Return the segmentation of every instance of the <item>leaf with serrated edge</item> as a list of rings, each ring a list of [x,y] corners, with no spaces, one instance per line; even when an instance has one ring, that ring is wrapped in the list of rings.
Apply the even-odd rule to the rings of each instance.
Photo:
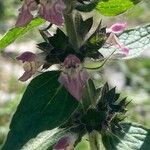
[[[3,150],[10,150],[8,149],[14,150],[19,149],[26,143],[31,139],[35,137],[40,133],[46,130],[50,130],[55,128],[59,126],[67,120],[72,114],[76,109],[78,106],[78,101],[72,96],[68,93],[64,87],[62,87],[58,81],[58,79],[60,72],[54,71],[49,71],[51,72],[46,72],[40,75],[33,79],[27,88],[19,105],[12,119],[10,126],[10,131],[8,134],[7,139],[4,145]]]
[[[148,150],[150,146],[150,129],[148,129],[138,124],[134,123],[121,123],[122,129],[124,130],[119,131],[114,129],[113,132],[114,133],[107,133],[102,136],[103,143],[106,149],[107,150]]]
[[[82,99],[82,103],[85,110],[87,110],[91,105],[94,106],[96,105],[97,101],[100,96],[100,91],[101,89],[100,88],[96,89],[94,84],[92,80],[90,79],[89,79],[84,89],[84,91]]]
[[[107,1],[101,1],[97,4],[96,9],[97,11],[103,15],[108,16],[115,16],[120,14],[126,11],[131,8],[136,4],[140,2],[142,0],[111,0]]]
[[[26,26],[24,27],[15,27],[7,31],[5,35],[0,39],[0,49],[1,49],[0,51],[4,51],[2,49],[6,47],[20,37],[30,30],[44,23],[45,21],[46,20],[39,18],[37,18],[33,20]]]
[[[150,47],[150,24],[144,26],[140,27],[139,27],[132,29],[127,30],[120,35],[119,36],[119,41],[125,45],[125,46],[129,48],[129,54],[125,57],[122,58],[125,59],[130,59],[136,57],[137,57],[145,50],[149,49]],[[99,52],[105,57],[109,56],[114,50],[116,50],[116,54],[122,51],[120,50],[122,49],[117,48],[113,46],[108,47],[104,46],[100,49],[99,48]],[[119,57],[114,57],[117,58],[121,58]]]

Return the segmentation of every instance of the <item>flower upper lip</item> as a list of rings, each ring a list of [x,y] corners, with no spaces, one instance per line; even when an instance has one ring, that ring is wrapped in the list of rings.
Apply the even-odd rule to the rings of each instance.
[[[114,24],[109,28],[106,29],[106,33],[110,33],[106,41],[107,44],[108,42],[108,44],[116,46],[116,47],[121,49],[123,51],[119,52],[121,53],[126,56],[127,56],[129,52],[129,48],[127,47],[122,43],[121,43],[116,35],[117,34],[118,34],[122,33],[127,26],[127,24],[125,23],[116,23]]]
[[[38,54],[31,53],[33,52],[26,51],[16,58],[18,60],[22,61],[23,63],[23,67],[24,71],[23,75],[19,78],[19,80],[24,82],[25,81],[26,81],[34,75],[37,71],[39,67],[43,64],[44,64],[45,60],[43,59],[47,56],[42,53]]]
[[[19,16],[17,21],[16,24],[17,27],[21,27],[27,25],[33,18],[32,11],[38,10],[38,12],[39,16],[40,16],[46,20],[56,25],[61,26],[63,23],[63,12],[65,9],[66,8],[64,3],[63,0],[49,0],[51,1],[44,0],[40,0],[38,5],[35,0],[24,0],[24,2],[22,6],[19,10],[20,10]],[[38,7],[39,4],[39,10],[37,9]]]

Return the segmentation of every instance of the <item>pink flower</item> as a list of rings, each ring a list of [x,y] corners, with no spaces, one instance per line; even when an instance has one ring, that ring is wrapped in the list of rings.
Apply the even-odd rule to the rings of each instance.
[[[126,56],[128,55],[129,51],[129,50],[124,44],[120,43],[120,42],[117,36],[115,35],[121,33],[122,33],[126,27],[128,25],[125,23],[115,23],[117,24],[113,24],[110,28],[106,29],[106,33],[110,33],[110,34],[107,39],[106,42],[107,43],[111,45],[115,46],[121,49],[122,51],[120,52]]]
[[[20,11],[17,22],[16,23],[16,27],[21,27],[27,25],[29,22],[30,24],[30,22],[33,18],[32,11],[35,11],[37,8],[37,4],[35,0],[24,0],[23,6],[20,8]]]
[[[40,8],[39,12],[40,16],[44,18],[46,20],[56,25],[61,26],[63,22],[63,12],[65,8],[65,4],[64,4],[63,0],[40,0]]]
[[[37,10],[40,16],[51,23],[56,25],[61,26],[64,20],[63,19],[63,12],[66,7],[65,8],[65,4],[63,0],[40,0],[39,3],[39,4],[37,3],[36,0],[24,0],[23,6],[20,9],[20,11],[18,19],[15,26],[20,27],[27,25],[33,18],[32,11],[33,11]],[[38,5],[39,5],[39,11],[38,9]]]
[[[67,135],[66,135],[62,138],[54,145],[53,150],[73,150],[74,148],[74,144],[77,139],[77,135],[75,133],[71,133]]]
[[[123,54],[125,54],[125,56],[127,56],[129,52],[129,50],[124,44],[120,43],[119,39],[118,38],[114,33],[110,33],[109,37],[107,38],[106,43],[110,43],[108,44],[113,45],[121,49]]]
[[[60,83],[62,83],[66,89],[70,92],[70,94],[76,98],[77,100],[81,100],[82,95],[84,88],[85,85],[87,80],[88,80],[88,74],[82,67],[80,59],[74,55],[68,55],[65,59],[62,65],[62,72],[59,78]]]
[[[23,63],[23,67],[24,71],[23,75],[18,79],[23,82],[28,80],[28,79],[32,77],[32,75],[34,75],[37,71],[39,67],[43,64],[44,64],[44,60],[45,56],[43,53],[37,55],[31,52],[27,52],[29,51],[25,52],[16,58],[17,60],[21,60]]]
[[[113,33],[118,34],[123,32],[127,26],[127,24],[125,23],[116,23],[114,24],[109,28],[106,29],[106,32],[109,33]]]

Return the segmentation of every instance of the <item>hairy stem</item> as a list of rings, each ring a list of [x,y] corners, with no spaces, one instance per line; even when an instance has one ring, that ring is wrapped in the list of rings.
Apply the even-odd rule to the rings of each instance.
[[[76,30],[73,17],[72,8],[72,0],[65,0],[65,2],[67,6],[67,8],[68,6],[70,10],[65,13],[64,14],[65,23],[67,35],[68,35],[70,42],[75,50],[76,51],[78,50],[79,46],[79,44]]]
[[[91,131],[93,132],[89,133],[89,139],[90,149],[93,150],[100,150],[100,146],[99,141],[98,132],[96,131]]]

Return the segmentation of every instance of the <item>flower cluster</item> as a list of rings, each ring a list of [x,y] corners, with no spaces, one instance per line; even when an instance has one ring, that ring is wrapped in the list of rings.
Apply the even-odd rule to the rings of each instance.
[[[79,102],[82,98],[82,97],[85,85],[89,78],[89,76],[88,72],[84,67],[83,62],[85,61],[81,61],[79,57],[78,58],[76,54],[67,54],[63,61],[61,59],[59,64],[60,66],[60,71],[61,71],[59,79],[58,79],[61,84],[67,89],[72,96],[74,96]],[[47,54],[44,52],[37,55],[30,52],[26,52],[17,57],[17,60],[21,60],[23,62],[24,74],[18,79],[21,81],[25,81],[27,80],[38,71],[39,68],[46,63]],[[126,26],[126,24],[122,23],[117,23],[106,29],[106,33],[110,34],[106,40],[106,43],[108,43],[117,47],[118,48],[120,48],[123,55],[127,55],[128,53],[128,48],[124,46],[124,45],[120,43],[116,35],[122,33]]]
[[[122,55],[123,53],[126,57],[128,55],[129,49],[123,44],[119,42],[119,40],[116,35],[117,35],[123,32],[127,26],[127,24],[125,23],[116,23],[114,24],[109,28],[106,29],[106,33],[109,33],[110,34],[107,40],[106,39],[106,43],[108,43],[108,44],[116,46],[116,47],[121,49],[122,51]]]
[[[61,26],[63,22],[63,12],[65,8],[65,4],[64,4],[63,0],[40,0],[38,4],[36,0],[25,0],[23,1],[23,5],[20,9],[20,11],[18,19],[16,23],[16,26],[19,27],[27,25],[34,17],[33,13],[35,11],[39,12],[36,14],[38,15],[51,23],[56,25]]]

